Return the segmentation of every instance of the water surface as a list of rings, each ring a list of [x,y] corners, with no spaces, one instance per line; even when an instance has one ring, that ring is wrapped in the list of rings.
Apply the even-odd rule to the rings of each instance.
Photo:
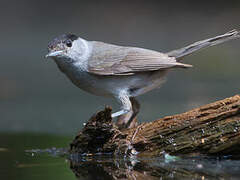
[[[32,134],[0,134],[0,161],[0,179],[18,180],[22,179],[26,180],[31,179],[61,179],[82,179],[80,180],[89,179],[160,179],[158,178],[168,179],[239,179],[240,175],[240,160],[232,160],[231,156],[227,156],[219,158],[213,157],[173,157],[166,154],[164,157],[150,158],[141,158],[131,157],[133,158],[120,157],[114,158],[110,155],[87,156],[79,155],[71,155],[67,154],[67,147],[72,138],[65,136],[58,136],[42,134]]]

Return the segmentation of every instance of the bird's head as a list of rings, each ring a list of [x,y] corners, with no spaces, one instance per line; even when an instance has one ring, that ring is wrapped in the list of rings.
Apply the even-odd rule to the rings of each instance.
[[[50,57],[57,61],[59,60],[64,61],[78,61],[85,55],[88,48],[87,41],[84,40],[73,34],[63,34],[53,39],[48,45],[48,53],[46,56],[46,58]]]

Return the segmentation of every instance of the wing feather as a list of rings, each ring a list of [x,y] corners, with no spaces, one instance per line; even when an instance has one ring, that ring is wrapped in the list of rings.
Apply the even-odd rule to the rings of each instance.
[[[88,66],[88,72],[99,75],[130,75],[134,74],[138,72],[149,71],[153,71],[175,67],[191,67],[191,65],[181,63],[177,62],[175,58],[159,52],[140,48],[130,47],[126,47],[109,44],[93,41],[92,44],[92,54],[89,59]]]

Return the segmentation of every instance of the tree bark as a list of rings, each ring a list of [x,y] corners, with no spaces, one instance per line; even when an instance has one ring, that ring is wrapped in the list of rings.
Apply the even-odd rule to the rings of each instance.
[[[91,117],[83,129],[75,138],[71,144],[69,151],[72,153],[84,153],[88,154],[103,153],[110,153],[114,155],[127,155],[138,154],[138,156],[158,156],[166,152],[167,153],[175,155],[184,154],[194,154],[221,155],[225,154],[238,156],[240,152],[240,96],[237,95],[232,97],[197,108],[184,113],[166,117],[147,123],[143,123],[134,128],[126,129],[120,131],[113,123],[111,117],[111,108],[108,107],[104,110]]]

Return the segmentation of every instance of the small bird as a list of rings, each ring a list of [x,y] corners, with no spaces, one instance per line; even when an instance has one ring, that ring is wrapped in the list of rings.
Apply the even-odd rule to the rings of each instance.
[[[190,68],[192,65],[181,63],[180,60],[185,56],[204,48],[222,43],[229,40],[239,38],[240,36],[240,32],[236,30],[233,30],[222,35],[196,42],[192,44],[182,48],[165,53],[163,53],[147,49],[135,47],[120,46],[96,41],[88,41],[73,34],[64,34],[57,37],[48,44],[48,53],[45,57],[51,57],[56,63],[59,69],[78,87],[83,90],[96,95],[115,98],[120,102],[122,107],[121,110],[112,114],[112,118],[131,114],[121,124],[128,128],[131,121],[139,111],[139,105],[135,98],[136,97],[160,86],[164,82],[164,78],[169,70],[176,68]]]

